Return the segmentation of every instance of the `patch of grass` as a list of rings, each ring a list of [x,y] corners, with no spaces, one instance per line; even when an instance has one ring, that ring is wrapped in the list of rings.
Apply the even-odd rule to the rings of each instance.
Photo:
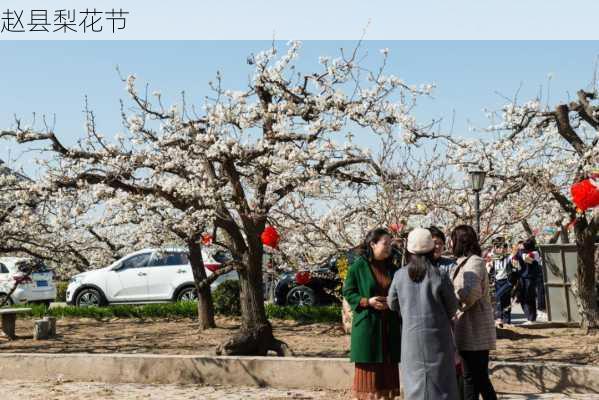
[[[80,318],[106,319],[113,318],[131,318],[140,319],[163,318],[195,318],[197,315],[197,304],[192,302],[181,302],[179,303],[153,304],[139,305],[116,305],[105,307],[81,307],[69,306],[46,309],[44,305],[32,305],[27,307],[32,308],[31,315],[34,317],[53,316],[59,318],[69,317]]]
[[[193,302],[179,302],[175,303],[137,305],[117,305],[106,307],[81,307],[69,306],[52,308],[48,309],[43,305],[36,304],[23,306],[33,309],[29,314],[33,317],[40,318],[44,316],[53,316],[59,318],[89,318],[101,320],[103,319],[118,318],[150,319],[159,318],[188,318],[193,319],[197,318],[197,304]],[[279,306],[271,304],[265,304],[268,319],[278,319],[293,320],[304,323],[331,322],[341,322],[341,306],[335,306]]]
[[[341,322],[341,307],[337,305],[327,306],[279,306],[271,304],[265,304],[268,319],[274,318],[297,321],[300,322],[308,323],[327,322]]]

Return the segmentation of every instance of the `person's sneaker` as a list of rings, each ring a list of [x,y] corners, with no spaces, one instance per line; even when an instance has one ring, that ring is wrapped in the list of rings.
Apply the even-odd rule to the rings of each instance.
[[[538,311],[537,314],[537,321],[545,322],[548,321],[548,317],[546,313],[542,311]]]
[[[525,321],[522,325],[532,325],[536,323],[534,321],[530,321],[529,320]]]

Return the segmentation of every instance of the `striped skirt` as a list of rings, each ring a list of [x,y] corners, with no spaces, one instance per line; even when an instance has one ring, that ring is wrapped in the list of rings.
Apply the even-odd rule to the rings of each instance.
[[[354,398],[360,400],[376,400],[383,399],[385,400],[399,398],[400,394],[399,369],[397,363],[356,363],[353,385],[352,389]]]

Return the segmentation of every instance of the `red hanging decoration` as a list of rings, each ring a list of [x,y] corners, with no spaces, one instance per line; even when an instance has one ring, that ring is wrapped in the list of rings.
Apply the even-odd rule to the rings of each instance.
[[[309,271],[301,271],[296,273],[295,280],[297,285],[304,285],[308,284],[311,280],[311,275]]]
[[[583,212],[590,208],[595,207],[599,205],[599,184],[595,181],[591,179],[586,179],[571,185],[571,192],[573,201],[579,210]]]
[[[213,236],[207,233],[203,233],[201,237],[202,244],[208,246],[212,244],[213,242]]]
[[[403,228],[403,224],[394,223],[390,225],[388,227],[391,232],[396,233],[400,232]]]
[[[261,239],[263,244],[272,248],[277,248],[280,238],[279,234],[275,228],[271,226],[267,226],[264,230],[261,235]]]

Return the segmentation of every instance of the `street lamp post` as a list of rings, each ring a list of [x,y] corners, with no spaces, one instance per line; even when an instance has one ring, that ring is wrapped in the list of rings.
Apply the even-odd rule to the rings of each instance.
[[[469,171],[471,182],[471,187],[475,194],[475,202],[476,224],[477,233],[480,238],[480,192],[483,188],[486,175],[486,171],[478,170]]]

